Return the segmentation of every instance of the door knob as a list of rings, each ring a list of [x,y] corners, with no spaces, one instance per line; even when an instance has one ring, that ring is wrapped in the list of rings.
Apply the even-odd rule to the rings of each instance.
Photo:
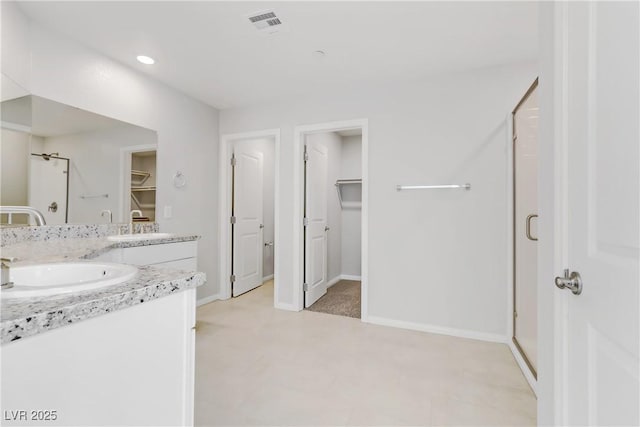
[[[48,211],[53,213],[57,212],[58,207],[57,202],[53,201],[48,207]]]
[[[558,288],[563,289],[567,288],[567,289],[571,290],[573,294],[578,295],[582,292],[583,285],[579,272],[569,272],[569,269],[564,269],[564,277],[555,277],[555,284]]]

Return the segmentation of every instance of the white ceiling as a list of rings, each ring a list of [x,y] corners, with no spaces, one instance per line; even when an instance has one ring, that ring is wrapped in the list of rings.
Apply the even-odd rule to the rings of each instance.
[[[168,2],[67,2],[21,2],[23,12],[36,21],[42,23],[215,107],[229,108],[356,87],[370,87],[420,79],[432,74],[532,60],[537,58],[537,6],[535,2]],[[273,8],[286,26],[286,31],[267,36],[259,33],[248,21],[247,14]],[[156,58],[156,66],[143,66],[134,59],[140,53]],[[316,50],[323,50],[328,54],[320,60],[311,54]]]

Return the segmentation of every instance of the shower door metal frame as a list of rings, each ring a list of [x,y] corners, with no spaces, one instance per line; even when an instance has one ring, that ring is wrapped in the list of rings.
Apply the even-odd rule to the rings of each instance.
[[[516,318],[517,316],[516,307],[516,241],[517,237],[516,232],[516,202],[517,198],[516,189],[516,153],[517,133],[515,117],[519,109],[530,96],[538,86],[538,77],[532,84],[513,110],[511,115],[512,125],[512,166],[513,170],[512,177],[512,228],[513,226],[512,234],[513,238],[512,243],[513,290],[512,331],[512,341],[524,361],[530,370],[535,380],[537,380],[537,372],[529,360],[526,354],[517,340],[516,335]]]
[[[32,156],[41,157],[46,160],[51,159],[66,160],[66,171],[63,172],[66,174],[66,191],[65,212],[65,224],[68,224],[69,204],[69,186],[70,178],[69,180],[70,168],[70,159],[62,157],[51,155],[32,153],[29,154]]]

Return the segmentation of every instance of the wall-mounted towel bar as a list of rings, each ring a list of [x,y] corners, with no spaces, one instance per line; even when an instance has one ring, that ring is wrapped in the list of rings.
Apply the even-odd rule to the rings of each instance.
[[[458,184],[436,185],[397,185],[397,191],[410,190],[435,189],[460,189],[471,190],[471,184],[467,183],[465,184]]]
[[[79,197],[82,199],[101,198],[109,198],[109,194],[105,193],[106,194],[90,195],[80,195]]]

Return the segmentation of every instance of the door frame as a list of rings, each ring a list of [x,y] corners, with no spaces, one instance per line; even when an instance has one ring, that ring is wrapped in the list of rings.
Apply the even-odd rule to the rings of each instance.
[[[218,265],[220,289],[220,299],[229,299],[232,295],[232,288],[230,280],[232,255],[231,246],[231,226],[230,222],[232,197],[230,185],[232,173],[230,161],[233,144],[239,141],[258,138],[273,138],[275,146],[274,155],[275,162],[274,169],[275,173],[274,198],[274,308],[279,296],[278,282],[280,275],[281,244],[280,233],[281,228],[280,219],[280,179],[279,175],[280,165],[280,129],[267,129],[256,131],[221,135],[219,150],[218,216],[219,222],[219,235],[218,248],[219,252]]]
[[[554,283],[554,277],[561,273],[568,260],[567,228],[568,220],[568,100],[568,82],[566,78],[569,69],[567,34],[569,15],[567,2],[540,4],[540,28],[547,28],[540,35],[541,56],[539,70],[540,83],[539,90],[540,122],[539,145],[539,170],[545,170],[538,177],[539,188],[538,259],[538,342],[537,421],[539,425],[565,425],[567,418],[567,391],[565,387],[566,367],[569,362],[566,358],[566,323],[569,292],[559,292]]]
[[[293,237],[293,250],[292,275],[294,279],[293,292],[293,301],[294,309],[298,311],[303,310],[304,306],[303,276],[304,270],[303,260],[304,240],[303,220],[304,178],[304,152],[303,147],[306,135],[310,134],[334,132],[358,128],[362,130],[362,149],[361,153],[362,169],[362,199],[361,222],[361,321],[366,322],[368,318],[368,194],[368,119],[354,119],[342,121],[328,122],[316,124],[296,126],[294,130],[294,141],[293,148],[294,170],[293,219],[292,223]]]

